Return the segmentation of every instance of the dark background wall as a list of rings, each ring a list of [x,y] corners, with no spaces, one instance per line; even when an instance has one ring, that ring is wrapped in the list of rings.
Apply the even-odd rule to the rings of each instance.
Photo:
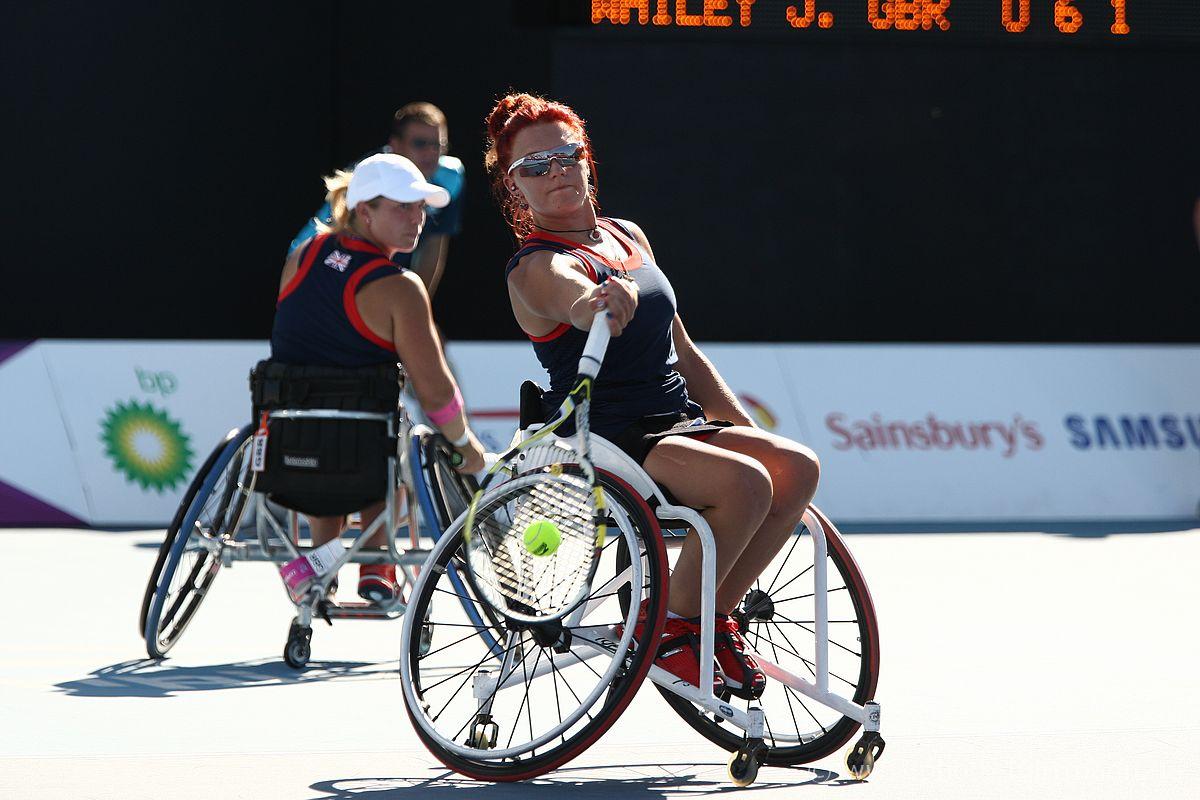
[[[262,7],[232,3],[15,6],[5,11],[0,51],[9,143],[3,149],[9,240],[1,256],[0,337],[264,338],[269,332],[275,286],[287,243],[321,199],[320,175],[383,143],[391,112],[409,99],[429,99],[447,111],[452,150],[469,169],[464,234],[456,239],[434,309],[447,336],[460,339],[517,338],[499,276],[513,244],[488,194],[481,164],[482,120],[495,96],[511,88],[548,93],[575,105],[587,120],[599,157],[600,196],[605,212],[641,222],[676,286],[682,312],[695,338],[709,340],[864,341],[1199,341],[1194,308],[1200,293],[1200,259],[1190,217],[1200,189],[1200,56],[1195,47],[959,44],[840,41],[805,46],[779,38],[650,37],[563,27],[517,24],[508,3],[357,2]]]

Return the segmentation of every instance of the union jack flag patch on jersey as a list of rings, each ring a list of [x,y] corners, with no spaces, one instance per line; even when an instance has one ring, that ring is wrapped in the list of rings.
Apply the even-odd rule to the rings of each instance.
[[[344,272],[349,265],[351,258],[350,254],[335,250],[324,260],[324,264],[340,272]]]

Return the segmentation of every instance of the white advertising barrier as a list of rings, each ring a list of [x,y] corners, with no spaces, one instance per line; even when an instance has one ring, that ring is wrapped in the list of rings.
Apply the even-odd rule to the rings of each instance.
[[[0,366],[3,410],[0,458],[0,481],[51,503],[91,525],[164,525],[169,522],[194,472],[225,432],[250,420],[247,374],[255,362],[268,354],[266,343],[40,341]],[[53,389],[50,398],[29,378],[10,390],[12,378],[24,376],[29,367],[19,362],[40,362],[44,381]]]
[[[1147,346],[832,346],[782,346],[776,349],[805,419],[800,422],[823,463],[819,500],[833,516],[858,521],[970,521],[1179,519],[1195,517],[1200,496],[1200,348]]]
[[[703,348],[760,426],[810,445],[822,459],[822,483],[816,500],[840,521],[890,523],[1153,519],[1194,517],[1200,484],[1200,347],[761,345],[714,344]],[[247,372],[268,350],[263,342],[99,342],[41,341],[0,354],[0,524],[64,523],[74,520],[98,526],[166,525],[195,471],[221,436],[248,420]],[[503,449],[516,429],[520,381],[546,379],[527,342],[464,343],[448,348],[475,428],[489,450]]]
[[[0,524],[65,523],[89,519],[87,504],[71,440],[61,414],[56,391],[47,368],[45,347],[36,343],[4,348],[14,353],[0,363],[0,481],[5,490],[0,499]]]
[[[544,387],[548,385],[545,375],[530,346],[521,342],[467,342],[448,344],[447,355],[461,388],[473,430],[487,449],[492,452],[503,451],[511,441],[519,422],[519,386],[525,380],[536,380]]]

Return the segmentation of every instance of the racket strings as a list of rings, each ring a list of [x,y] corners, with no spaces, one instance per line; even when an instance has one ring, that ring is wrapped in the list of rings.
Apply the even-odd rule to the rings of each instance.
[[[504,598],[512,609],[529,616],[553,616],[562,612],[578,599],[589,577],[596,546],[595,508],[591,488],[587,482],[572,475],[558,474],[545,481],[540,481],[477,512],[472,538],[478,542],[478,554],[473,563],[477,577],[492,591]],[[525,547],[524,534],[529,526],[543,522],[553,523],[560,536],[559,546],[553,553],[541,556],[534,555]]]

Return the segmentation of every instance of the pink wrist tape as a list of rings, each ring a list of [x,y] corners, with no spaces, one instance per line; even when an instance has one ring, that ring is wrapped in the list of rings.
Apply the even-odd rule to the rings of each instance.
[[[463,407],[463,402],[461,394],[456,386],[453,398],[449,403],[443,407],[426,413],[430,421],[439,427],[454,419]]]

